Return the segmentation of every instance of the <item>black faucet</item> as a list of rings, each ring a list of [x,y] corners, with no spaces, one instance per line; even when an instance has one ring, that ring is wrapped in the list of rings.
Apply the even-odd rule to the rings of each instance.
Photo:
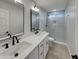
[[[9,35],[11,39],[12,36],[8,31],[6,33],[8,37]]]
[[[40,32],[37,30],[36,29],[35,34],[38,34]]]
[[[35,34],[38,34],[40,29],[36,29],[35,32]]]
[[[18,40],[17,36],[13,36],[12,39],[13,37],[12,45],[15,45],[15,38],[17,41],[18,44],[19,42],[19,38]]]

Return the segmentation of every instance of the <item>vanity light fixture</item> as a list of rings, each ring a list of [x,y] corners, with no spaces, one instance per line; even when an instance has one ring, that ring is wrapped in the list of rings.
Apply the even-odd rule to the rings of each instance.
[[[54,11],[58,11],[55,9],[51,10]]]
[[[22,0],[15,0],[15,2],[23,3],[22,2]]]
[[[35,12],[39,12],[39,10],[36,5],[34,6],[32,6],[32,10],[37,11]]]

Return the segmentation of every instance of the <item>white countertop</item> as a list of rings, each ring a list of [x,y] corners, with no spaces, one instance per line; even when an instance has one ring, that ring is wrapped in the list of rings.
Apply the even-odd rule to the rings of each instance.
[[[25,59],[25,57],[26,57],[37,47],[40,43],[41,42],[45,39],[44,38],[50,33],[48,33],[44,31],[45,32],[42,32],[36,35],[32,35],[28,37],[27,37],[24,35],[21,40],[21,41],[25,41],[32,44],[30,47],[29,47],[22,53],[17,57],[9,57],[11,58],[7,57],[3,58],[1,55],[0,59]]]

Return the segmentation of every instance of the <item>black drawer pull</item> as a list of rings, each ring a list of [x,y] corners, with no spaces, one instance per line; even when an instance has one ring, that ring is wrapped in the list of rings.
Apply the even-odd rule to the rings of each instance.
[[[45,52],[41,52],[41,55],[45,54],[43,53]]]
[[[44,45],[42,44],[39,46],[42,47]]]

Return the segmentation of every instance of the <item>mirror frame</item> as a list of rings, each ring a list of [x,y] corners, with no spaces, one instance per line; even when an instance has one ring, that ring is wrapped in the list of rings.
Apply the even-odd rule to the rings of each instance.
[[[23,32],[21,33],[19,33],[11,36],[17,36],[18,37],[24,35],[24,30],[25,24],[24,26],[25,22],[25,15],[24,11],[25,11],[24,5],[18,2],[16,3],[14,1],[14,4],[17,4],[21,5],[23,8]],[[5,40],[10,38],[11,37],[8,36],[0,38],[0,40]]]
[[[34,12],[31,8],[30,11],[30,31],[33,32],[32,29],[32,13],[35,12],[35,10]],[[40,14],[37,12],[36,12],[36,13]],[[39,27],[38,30],[40,30]]]
[[[32,9],[30,9],[30,30],[32,33]]]

